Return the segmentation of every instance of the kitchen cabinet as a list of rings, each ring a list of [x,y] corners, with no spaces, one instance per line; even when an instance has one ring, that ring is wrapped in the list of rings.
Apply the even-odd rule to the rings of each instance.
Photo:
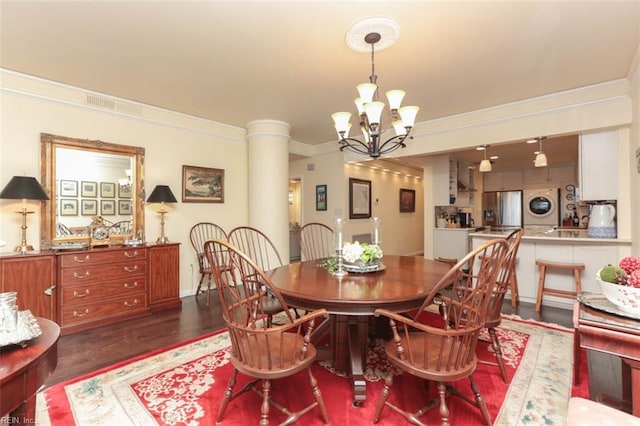
[[[612,131],[598,132],[581,134],[579,142],[579,178],[580,200],[584,201],[603,200],[618,200],[618,177],[617,173],[618,155],[618,146],[617,131]]]
[[[36,252],[27,254],[7,254],[0,257],[0,292],[17,292],[17,304],[19,310],[29,310],[35,316],[56,321],[56,304],[57,300],[56,283],[56,256],[51,254],[42,254]]]
[[[492,191],[515,190],[519,190],[523,188],[524,180],[522,170],[508,170],[500,172],[489,172],[483,173],[483,192]]]
[[[460,260],[469,252],[470,243],[469,234],[476,229],[470,228],[438,228],[434,230],[434,258],[442,257]]]
[[[453,161],[451,161],[448,155],[434,157],[433,164],[433,187],[434,205],[439,206],[445,206],[454,204],[457,197],[457,167],[453,168],[457,163]],[[451,202],[453,198],[453,203]]]
[[[549,184],[552,186],[565,187],[563,186],[570,183],[573,184],[576,182],[575,169],[573,166],[562,166],[558,167],[536,167],[525,169],[523,170],[524,178],[524,187],[533,184]]]

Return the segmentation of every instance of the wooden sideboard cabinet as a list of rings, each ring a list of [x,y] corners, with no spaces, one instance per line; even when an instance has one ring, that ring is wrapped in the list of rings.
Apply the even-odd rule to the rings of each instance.
[[[9,253],[0,255],[0,292],[14,291],[18,292],[18,305],[20,310],[29,309],[35,316],[50,319],[59,324],[63,335],[150,314],[157,311],[181,306],[179,291],[179,243],[152,244],[135,247],[116,246],[75,251],[39,252],[24,254]]]
[[[126,319],[149,314],[147,299],[147,263],[148,247],[134,247],[128,248],[118,247],[78,251],[59,255],[58,279],[60,300],[59,307],[59,323],[64,333],[72,332],[94,327],[126,318]]]
[[[181,306],[179,291],[179,244],[175,243],[166,244],[150,245],[148,256],[149,267],[148,280],[149,308],[153,311],[162,310]]]
[[[56,312],[57,301],[56,284],[56,255],[51,253],[46,254],[38,253],[27,254],[7,253],[0,255],[0,292],[18,292],[18,298],[17,302],[19,310],[30,310],[34,316],[57,321]]]

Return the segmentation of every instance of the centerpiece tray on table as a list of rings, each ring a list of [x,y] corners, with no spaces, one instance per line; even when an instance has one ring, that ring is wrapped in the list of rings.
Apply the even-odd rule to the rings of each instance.
[[[355,273],[369,273],[373,272],[382,271],[386,269],[385,265],[381,263],[361,264],[356,264],[344,263],[343,265],[344,269],[348,272]]]
[[[594,309],[619,316],[636,320],[640,320],[640,315],[629,312],[621,309],[607,299],[605,295],[596,293],[584,292],[577,296],[577,300],[584,305]]]
[[[17,323],[16,330],[9,332],[0,332],[0,348],[5,346],[14,345],[18,345],[22,347],[26,347],[28,341],[41,335],[42,331],[37,321],[37,320],[29,310],[24,310],[22,311],[18,311],[17,316]]]

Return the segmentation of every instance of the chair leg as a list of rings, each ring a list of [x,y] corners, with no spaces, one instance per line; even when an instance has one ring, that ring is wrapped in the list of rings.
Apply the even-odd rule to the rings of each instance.
[[[263,401],[261,407],[260,426],[269,426],[269,412],[270,404],[269,404],[271,385],[271,380],[265,378],[262,382],[262,387]]]
[[[581,359],[581,355],[580,338],[578,330],[574,328],[573,344],[574,348],[573,349],[573,378],[574,386],[577,386],[579,382],[579,375]]]
[[[472,374],[469,377],[472,390],[475,396],[476,404],[480,410],[487,426],[492,426],[491,418],[487,407],[486,403],[481,395],[479,388]]]
[[[519,302],[518,284],[516,275],[515,270],[512,273],[512,277],[510,282],[511,302],[512,308],[516,308],[518,306]]]
[[[314,397],[317,402],[318,406],[319,407],[325,424],[329,424],[330,423],[325,403],[319,388],[317,380],[312,373],[311,368],[308,368],[308,372],[310,380],[310,383]]]
[[[379,422],[382,411],[386,404],[386,402],[390,393],[390,389],[393,383],[393,372],[390,371],[386,379],[379,399],[378,400],[373,420],[374,424]]]
[[[438,382],[437,385],[440,403],[439,406],[439,413],[441,417],[441,425],[449,425],[449,411],[448,407],[446,403],[446,398],[448,391],[446,384],[442,382]]]
[[[542,265],[541,264],[539,271],[540,276],[539,277],[537,296],[535,308],[535,312],[540,312],[542,302],[545,283],[546,273],[546,266]]]
[[[223,399],[220,406],[216,422],[219,423],[221,422],[228,404],[232,397],[233,393],[233,389],[236,383],[237,375],[239,371],[234,368],[234,370],[230,378],[226,389],[224,393]]]
[[[506,384],[511,383],[507,374],[502,355],[501,346],[495,330],[495,328],[491,327],[487,329],[490,334],[491,342],[496,361],[501,373],[503,380]]]

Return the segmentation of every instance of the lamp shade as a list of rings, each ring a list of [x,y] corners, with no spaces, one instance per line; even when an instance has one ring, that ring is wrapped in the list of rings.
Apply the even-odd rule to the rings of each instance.
[[[18,199],[41,200],[49,200],[49,198],[40,184],[34,177],[22,176],[14,176],[0,193],[0,199]]]
[[[546,156],[543,152],[539,152],[536,156],[534,163],[535,167],[545,167],[548,165]]]
[[[480,162],[479,171],[482,172],[490,172],[492,171],[492,167],[490,161],[486,159],[484,159]]]
[[[163,202],[178,202],[168,185],[157,185],[152,192],[146,201],[152,203]]]

